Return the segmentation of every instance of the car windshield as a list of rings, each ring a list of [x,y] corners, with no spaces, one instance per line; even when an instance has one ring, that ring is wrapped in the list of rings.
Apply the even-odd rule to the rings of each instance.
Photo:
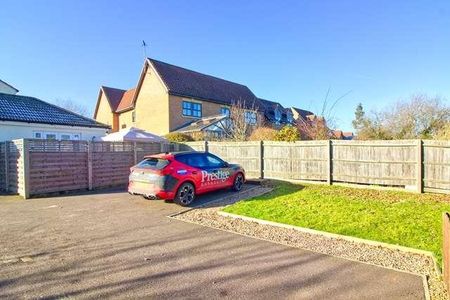
[[[169,161],[165,159],[155,158],[146,158],[137,165],[138,168],[144,168],[155,169],[159,170],[164,168],[165,167],[169,164]]]

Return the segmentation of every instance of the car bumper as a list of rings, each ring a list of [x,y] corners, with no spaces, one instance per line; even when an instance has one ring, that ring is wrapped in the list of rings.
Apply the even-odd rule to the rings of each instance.
[[[136,195],[142,195],[151,198],[156,198],[168,200],[172,200],[174,198],[175,194],[174,192],[170,191],[166,191],[154,186],[153,185],[149,183],[137,182],[129,182],[128,188],[128,192],[131,194]]]

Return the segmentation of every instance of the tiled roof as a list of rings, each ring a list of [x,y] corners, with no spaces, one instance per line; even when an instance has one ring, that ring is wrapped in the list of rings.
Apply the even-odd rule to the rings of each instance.
[[[101,87],[104,93],[110,104],[112,111],[116,111],[120,103],[122,98],[126,91],[127,90],[125,90],[114,88],[103,86]]]
[[[73,126],[92,127],[109,128],[109,126],[95,121],[64,109],[52,104],[43,101],[33,97],[15,95],[0,93],[0,120],[5,121],[11,121],[48,124]]]
[[[282,110],[283,108],[280,103],[264,99],[260,98],[257,99],[263,104],[263,105],[265,109],[270,110],[274,110],[278,107],[280,107]]]
[[[310,111],[305,110],[294,107],[291,108],[294,110],[305,120],[307,119],[307,116],[312,115],[314,115],[314,113]]]
[[[134,94],[136,89],[134,88],[124,92],[121,99],[119,104],[116,110],[118,112],[128,109],[133,107],[133,100]]]
[[[170,94],[180,96],[189,97],[216,102],[223,104],[231,105],[237,101],[241,101],[245,103],[257,101],[255,96],[247,86],[204,74],[173,65],[149,58],[149,60],[155,68],[168,89]]]
[[[120,112],[128,109],[133,107],[133,99],[134,93],[136,89],[134,88],[133,88],[129,90],[125,90],[109,87],[102,86],[102,89],[106,96],[110,104],[111,108],[113,112]]]

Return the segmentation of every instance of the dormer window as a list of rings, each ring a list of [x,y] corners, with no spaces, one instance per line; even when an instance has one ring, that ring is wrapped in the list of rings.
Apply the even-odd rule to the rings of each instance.
[[[287,121],[288,123],[292,124],[294,120],[293,115],[294,114],[290,111],[287,111],[286,115]]]
[[[274,117],[276,122],[279,123],[281,122],[282,114],[281,112],[277,107],[274,111]]]

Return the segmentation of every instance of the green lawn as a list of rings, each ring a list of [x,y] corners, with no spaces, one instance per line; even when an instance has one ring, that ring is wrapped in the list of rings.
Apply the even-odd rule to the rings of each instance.
[[[439,264],[441,262],[441,245],[442,241],[441,224],[442,212],[450,210],[450,196],[446,195],[426,194],[374,190],[310,184],[300,185],[283,182],[274,181],[275,190],[271,193],[248,200],[239,202],[223,210],[227,212],[267,220],[335,233],[431,251],[436,255]]]

